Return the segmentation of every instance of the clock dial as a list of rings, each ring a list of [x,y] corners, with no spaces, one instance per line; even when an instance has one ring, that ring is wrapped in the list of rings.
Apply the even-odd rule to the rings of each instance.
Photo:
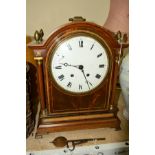
[[[106,49],[99,41],[90,36],[78,35],[65,40],[59,44],[59,46],[53,52],[53,54],[51,58],[51,70],[52,76],[54,80],[57,84],[58,86],[67,91],[74,93],[85,93],[91,91],[95,89],[102,83],[106,76],[108,71],[109,63],[107,54]]]

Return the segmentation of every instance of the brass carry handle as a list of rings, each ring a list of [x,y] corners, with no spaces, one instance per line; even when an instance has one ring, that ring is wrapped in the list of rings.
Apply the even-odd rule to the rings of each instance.
[[[86,19],[81,16],[76,16],[72,18],[69,18],[69,21],[75,22],[78,21],[86,21]]]

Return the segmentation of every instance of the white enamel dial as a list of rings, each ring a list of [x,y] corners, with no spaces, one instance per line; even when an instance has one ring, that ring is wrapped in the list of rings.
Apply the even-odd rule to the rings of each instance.
[[[92,37],[88,36],[81,35],[79,36],[74,36],[62,42],[55,50],[52,56],[51,61],[51,72],[54,79],[57,84],[58,85],[63,89],[70,92],[75,93],[85,93],[93,90],[99,86],[103,81],[107,73],[109,65],[108,58],[106,50],[97,40]]]

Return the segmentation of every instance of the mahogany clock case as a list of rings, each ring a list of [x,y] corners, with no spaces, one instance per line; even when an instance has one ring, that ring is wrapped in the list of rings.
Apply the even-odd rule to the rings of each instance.
[[[120,121],[117,116],[117,112],[118,110],[117,106],[117,102],[115,102],[116,94],[116,85],[118,76],[119,68],[118,59],[120,55],[120,45],[117,41],[114,34],[106,29],[94,23],[86,22],[82,21],[78,22],[72,22],[61,27],[60,27],[51,34],[48,39],[40,44],[29,44],[29,48],[32,48],[34,52],[34,57],[37,58],[38,64],[38,78],[40,94],[41,112],[39,124],[38,133],[59,131],[70,130],[82,129],[104,127],[112,127],[118,129],[120,128]],[[100,85],[92,91],[84,93],[72,93],[64,90],[57,85],[52,76],[50,66],[51,59],[53,55],[56,48],[65,40],[71,37],[80,35],[89,36],[94,38],[99,41],[106,50],[108,58],[109,67],[106,76]]]

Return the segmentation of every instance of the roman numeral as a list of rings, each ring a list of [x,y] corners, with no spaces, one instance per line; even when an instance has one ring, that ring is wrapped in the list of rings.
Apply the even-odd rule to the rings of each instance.
[[[67,45],[67,46],[69,50],[72,50],[72,48],[70,44]]]
[[[92,86],[94,85],[90,82],[88,80],[86,83],[88,82],[89,85]]]
[[[90,49],[91,51],[93,49],[94,45],[95,44],[93,44]]]
[[[97,55],[97,59],[98,58],[103,55],[102,54],[102,53],[101,53]]]
[[[100,68],[104,68],[105,65],[104,64],[100,64],[99,67]]]
[[[70,81],[67,85],[67,87],[71,87],[72,85],[72,83]]]
[[[79,42],[79,47],[83,47],[83,41],[81,39]]]
[[[97,74],[96,75],[95,77],[98,79],[100,79],[101,75]]]
[[[79,90],[82,90],[82,85],[79,84]]]
[[[55,69],[62,69],[62,66],[56,66]]]
[[[59,76],[58,77],[61,82],[64,78],[64,75],[63,74]]]

